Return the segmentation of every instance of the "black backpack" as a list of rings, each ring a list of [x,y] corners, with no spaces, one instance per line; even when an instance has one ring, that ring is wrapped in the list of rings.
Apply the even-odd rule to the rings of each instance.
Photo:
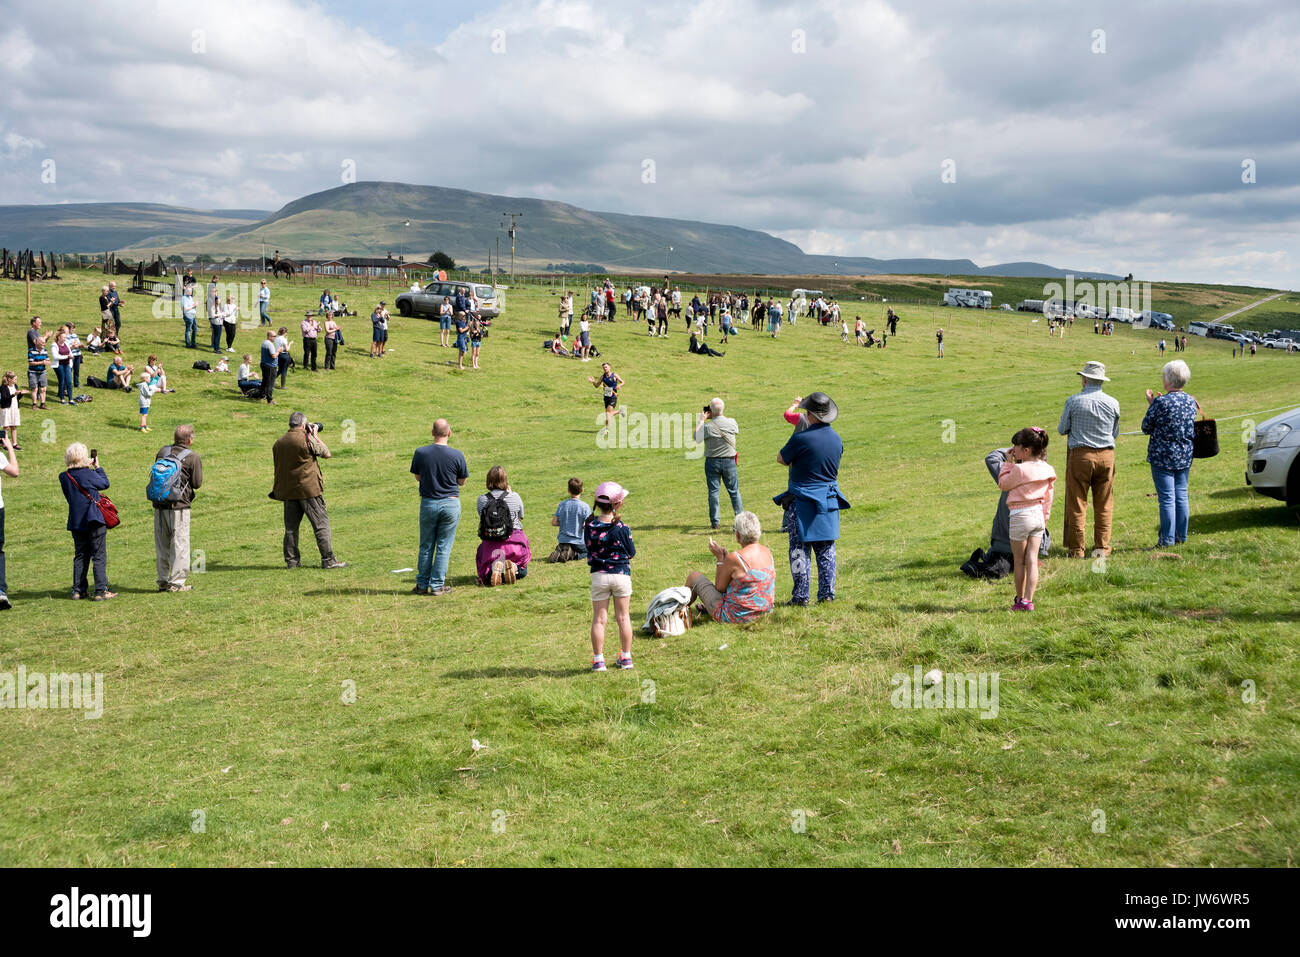
[[[193,367],[195,370],[206,371],[211,371],[211,365],[205,360],[198,360],[193,363]]]
[[[501,541],[507,539],[513,531],[513,519],[509,508],[505,501],[506,492],[499,495],[489,494],[489,500],[480,514],[479,536],[481,540]]]

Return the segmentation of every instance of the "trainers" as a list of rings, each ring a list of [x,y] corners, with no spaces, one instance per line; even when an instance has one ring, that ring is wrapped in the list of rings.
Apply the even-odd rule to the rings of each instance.
[[[503,582],[506,584],[515,584],[517,580],[517,574],[518,568],[513,561],[506,560],[503,574]]]
[[[335,559],[329,560],[331,561],[322,564],[322,569],[336,569],[348,567],[349,563]]]
[[[117,593],[109,591],[96,593],[93,598],[94,601],[99,602],[117,597]]]
[[[807,607],[809,603],[807,599],[799,599],[791,598],[788,602],[784,603],[788,606],[803,607]]]
[[[12,607],[11,603],[6,594],[0,592],[0,611],[8,610]]]
[[[1023,610],[1024,601],[1022,597],[1017,597],[1014,601],[1011,607],[1011,611],[1018,611]]]
[[[630,670],[634,668],[634,664],[632,658],[629,656],[625,657],[620,653],[617,660],[618,667],[623,670]]]
[[[436,589],[432,589],[429,594],[436,597],[441,597],[450,594],[452,591],[452,586],[445,585]]]
[[[411,593],[418,595],[429,595],[433,594],[432,590],[427,588],[422,588],[418,585],[412,588]]]
[[[1034,611],[1034,603],[1030,600],[1023,600],[1020,611]]]
[[[489,582],[491,587],[501,586],[505,569],[505,562],[499,559],[492,562],[490,569]]]
[[[167,591],[171,593],[184,592],[193,591],[193,586],[189,584],[184,584],[174,585],[168,585]]]
[[[607,671],[607,667],[605,661],[602,659],[594,659],[592,665],[591,670],[594,672],[603,672]]]

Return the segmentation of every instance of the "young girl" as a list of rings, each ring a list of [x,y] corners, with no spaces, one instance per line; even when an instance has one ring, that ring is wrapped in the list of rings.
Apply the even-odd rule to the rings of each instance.
[[[609,601],[613,600],[620,641],[618,667],[625,670],[633,668],[631,649],[633,633],[629,610],[632,585],[630,574],[630,561],[637,553],[630,530],[620,517],[621,507],[629,491],[614,482],[604,482],[596,490],[594,510],[583,525],[583,535],[591,576],[591,594],[593,616],[590,634],[593,654],[592,672],[607,671],[603,653]]]
[[[849,341],[849,334],[846,319],[841,318],[841,339],[846,345]]]
[[[942,328],[937,330],[936,334],[938,353],[938,357],[942,358],[944,354],[944,332]]]
[[[102,351],[103,343],[102,331],[100,327],[95,327],[92,331],[87,343],[87,347],[90,352],[98,354]]]
[[[1050,516],[1056,472],[1045,460],[1049,435],[1039,426],[1020,429],[1013,437],[1013,445],[1001,468],[998,479],[998,487],[1008,493],[1007,504],[1010,514],[1009,537],[1013,556],[1016,597],[1011,611],[1034,611],[1033,599],[1038,579],[1038,555],[1041,539]]]
[[[19,397],[27,391],[16,386],[17,378],[15,371],[6,371],[0,379],[0,430],[7,430],[10,441],[16,451],[22,450],[17,441],[17,429],[21,423]]]
[[[479,358],[483,333],[481,318],[475,313],[471,313],[469,332],[472,362],[471,368],[475,370],[479,369]]]

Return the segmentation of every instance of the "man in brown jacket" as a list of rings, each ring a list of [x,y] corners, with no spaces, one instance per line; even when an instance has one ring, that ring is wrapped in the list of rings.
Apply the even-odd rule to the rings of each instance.
[[[187,423],[175,428],[173,444],[158,450],[155,461],[170,459],[177,461],[179,476],[175,484],[175,499],[153,502],[157,584],[159,592],[185,592],[193,589],[186,581],[190,570],[190,517],[194,492],[202,486],[202,470],[201,457],[191,449],[195,428]]]
[[[298,541],[300,524],[305,513],[312,526],[324,569],[346,567],[347,563],[336,559],[332,550],[330,526],[323,494],[323,478],[318,459],[332,457],[329,449],[319,437],[316,425],[307,423],[304,413],[294,411],[289,418],[289,431],[273,444],[274,484],[270,497],[284,503],[284,533],[283,553],[287,568],[300,567]]]

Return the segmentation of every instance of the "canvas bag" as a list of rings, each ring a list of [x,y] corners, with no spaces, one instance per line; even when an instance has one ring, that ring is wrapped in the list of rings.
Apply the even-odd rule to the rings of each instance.
[[[658,637],[680,636],[692,627],[690,608],[693,598],[692,591],[682,586],[675,586],[663,590],[652,599],[648,608],[642,630]]]

